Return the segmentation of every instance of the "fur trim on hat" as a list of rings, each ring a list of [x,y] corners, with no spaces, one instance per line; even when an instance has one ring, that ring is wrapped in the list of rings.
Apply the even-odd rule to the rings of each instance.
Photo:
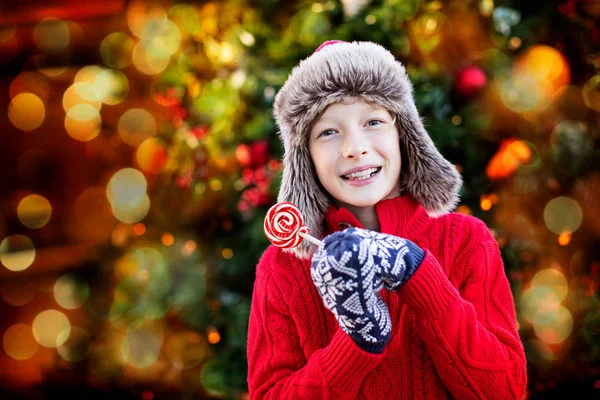
[[[462,180],[456,168],[440,154],[424,127],[414,102],[412,93],[413,89],[403,66],[390,52],[380,45],[370,42],[341,42],[324,46],[294,67],[283,87],[277,93],[274,104],[274,115],[284,147],[283,174],[278,201],[286,201],[296,204],[303,214],[305,223],[310,229],[311,235],[321,239],[324,228],[324,215],[332,201],[319,182],[308,148],[309,134],[314,124],[329,105],[350,99],[359,99],[385,108],[395,116],[400,142],[406,153],[407,160],[401,160],[408,165],[399,178],[402,193],[408,193],[427,210],[429,215],[436,217],[452,211],[459,201],[458,193],[462,184]],[[303,258],[309,258],[315,248],[308,243],[303,242],[298,246],[288,250]]]

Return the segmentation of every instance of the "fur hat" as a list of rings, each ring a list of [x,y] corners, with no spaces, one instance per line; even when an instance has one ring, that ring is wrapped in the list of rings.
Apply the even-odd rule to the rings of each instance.
[[[370,42],[326,41],[312,55],[303,60],[294,68],[274,100],[274,115],[284,147],[283,166],[283,175],[278,197],[278,202],[287,201],[297,205],[303,214],[305,223],[310,229],[311,235],[321,239],[324,229],[324,217],[332,199],[319,182],[309,151],[309,134],[314,124],[329,105],[354,99],[360,99],[387,109],[395,117],[402,151],[403,168],[399,178],[401,192],[410,194],[431,216],[439,216],[452,211],[459,201],[458,193],[463,182],[456,168],[440,154],[424,127],[415,105],[412,93],[413,89],[403,66],[390,52],[380,45]],[[298,246],[288,250],[303,258],[309,258],[314,250],[308,243],[303,242]]]

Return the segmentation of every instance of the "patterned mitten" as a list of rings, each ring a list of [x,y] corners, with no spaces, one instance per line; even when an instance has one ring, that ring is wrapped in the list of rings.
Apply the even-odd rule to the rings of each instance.
[[[337,232],[325,238],[312,257],[311,276],[321,296],[325,306],[334,314],[341,328],[364,350],[371,353],[382,353],[391,335],[391,323],[388,308],[378,293],[383,287],[382,281],[376,273],[376,268],[373,257],[369,257],[365,251],[362,238],[348,231]]]
[[[375,264],[377,273],[383,282],[384,287],[388,290],[395,291],[402,287],[414,273],[423,261],[425,254],[421,248],[409,240],[391,235],[358,228],[349,228],[343,232],[361,238],[359,245],[360,254],[368,259],[368,263]]]

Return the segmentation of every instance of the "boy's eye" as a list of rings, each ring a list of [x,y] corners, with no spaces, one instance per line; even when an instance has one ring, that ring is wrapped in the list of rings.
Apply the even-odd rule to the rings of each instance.
[[[383,123],[383,121],[374,119],[375,120],[369,120],[367,123],[368,126],[377,126]]]
[[[317,137],[325,137],[330,136],[335,133],[335,131],[331,129],[329,129],[320,133]]]

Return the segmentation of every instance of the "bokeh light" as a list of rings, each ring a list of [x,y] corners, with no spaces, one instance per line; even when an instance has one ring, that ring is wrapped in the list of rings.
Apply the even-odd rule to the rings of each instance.
[[[55,18],[44,18],[33,28],[33,39],[38,48],[44,52],[50,54],[58,53],[64,50],[68,47],[71,38],[69,26],[62,20]]]
[[[183,245],[181,249],[181,254],[185,256],[189,256],[190,255],[196,250],[197,246],[196,242],[193,240],[187,240]]]
[[[25,197],[20,201],[17,207],[17,214],[20,221],[23,225],[31,229],[39,229],[46,225],[50,220],[52,212],[52,208],[49,201],[45,198],[39,195],[33,194]]]
[[[97,76],[103,71],[102,67],[95,65],[88,65],[81,68],[76,74],[74,78],[74,83],[83,82],[88,83],[93,85]]]
[[[134,225],[133,230],[134,234],[135,234],[139,236],[143,235],[146,231],[146,226],[142,223],[138,223]]]
[[[557,308],[560,302],[555,291],[546,286],[531,286],[522,292],[519,303],[520,309],[520,313],[524,319],[532,323],[540,312],[546,312],[547,309],[552,309]]]
[[[217,359],[212,358],[202,366],[200,373],[200,381],[205,390],[210,394],[218,398],[225,396],[227,384],[226,379],[226,374],[224,372]]]
[[[119,205],[111,203],[111,207],[113,214],[115,218],[122,222],[129,224],[133,224],[138,222],[144,219],[148,213],[150,208],[150,197],[145,193],[140,202],[134,205],[126,206],[120,209]]]
[[[170,55],[156,55],[149,53],[142,42],[138,42],[133,49],[133,63],[139,71],[147,75],[154,75],[158,74],[166,69],[170,61]]]
[[[16,360],[22,361],[31,358],[38,350],[39,346],[35,339],[34,339],[31,326],[23,323],[19,323],[9,327],[4,333],[3,338],[3,348],[7,355]]]
[[[550,82],[557,83],[556,88],[567,84],[570,76],[568,63],[565,57],[556,49],[550,46],[544,45],[536,45],[529,48],[515,64],[515,72],[518,74],[527,75],[532,77],[539,81],[544,80],[549,80]]]
[[[147,21],[142,31],[142,39],[140,43],[146,50],[146,54],[152,57],[169,59],[179,48],[181,40],[181,37],[179,29],[175,23],[165,18],[152,18]]]
[[[586,105],[591,109],[600,112],[600,74],[593,76],[587,81],[583,87],[583,97]]]
[[[569,84],[570,78],[570,69],[567,60],[558,50],[546,45],[534,45],[518,57],[513,66],[513,70],[510,78],[500,83],[500,93],[502,101],[506,107],[513,111],[521,113],[530,112],[537,112],[545,110],[551,102],[555,91],[561,87]]]
[[[558,270],[552,268],[548,268],[537,272],[534,276],[531,281],[531,286],[543,286],[549,289],[555,293],[556,297],[555,301],[561,302],[566,298],[569,290],[568,286],[568,282],[566,278],[563,273]]]
[[[120,71],[112,69],[105,69],[97,75],[94,81],[95,88],[100,88],[101,101],[106,104],[111,105],[115,105],[120,103],[126,99],[129,93],[129,82],[125,74]]]
[[[68,209],[67,230],[69,237],[78,242],[87,241],[97,243],[103,242],[110,237],[112,231],[117,222],[114,217],[106,194],[106,189],[101,187],[89,187],[82,192],[75,200],[74,205]]]
[[[141,170],[147,173],[154,174],[159,173],[167,161],[168,158],[166,149],[167,145],[163,140],[156,138],[148,138],[137,148],[135,155],[135,159]]]
[[[24,131],[30,131],[39,127],[45,119],[45,106],[41,99],[33,93],[22,93],[15,96],[11,101],[8,108],[8,118],[15,127]]]
[[[559,305],[546,313],[538,313],[532,321],[534,332],[541,340],[549,344],[557,344],[562,342],[570,336],[573,328],[573,318],[569,310],[565,306]]]
[[[118,124],[118,133],[123,142],[135,147],[139,146],[143,141],[154,136],[157,131],[157,124],[153,115],[147,110],[140,108],[136,108],[126,111],[120,118]]]
[[[5,237],[0,244],[0,262],[8,269],[15,272],[24,270],[30,267],[34,261],[36,256],[36,251],[33,242],[26,236],[18,234]]]
[[[41,99],[44,104],[48,99],[50,90],[50,86],[46,77],[38,71],[22,71],[11,83],[9,93],[11,99],[22,93],[32,93]]]
[[[166,10],[157,4],[148,3],[143,0],[132,0],[128,5],[125,15],[129,29],[133,34],[139,38],[142,38],[143,30],[149,19],[166,19],[167,15]]]
[[[166,246],[170,246],[174,243],[175,239],[174,239],[173,235],[169,234],[170,233],[165,233],[161,238],[162,243]]]
[[[70,327],[70,329],[66,329],[61,332],[58,337],[58,341],[63,343],[57,347],[58,354],[66,361],[73,363],[83,360],[89,354],[91,341],[90,336],[86,330],[75,326]]]
[[[100,94],[96,87],[92,84],[88,82],[75,82],[64,92],[62,104],[64,111],[68,113],[73,107],[82,104],[88,104],[99,110],[101,109],[102,105]]]
[[[123,356],[127,363],[137,368],[147,368],[155,363],[160,353],[163,339],[163,332],[161,327],[146,321],[134,323],[129,327],[126,336],[121,345],[121,351]]]
[[[164,256],[156,249],[149,247],[141,247],[127,253],[117,260],[115,267],[115,275],[120,280],[132,279],[141,282],[147,282],[152,270],[164,270],[166,267],[166,262]]]
[[[569,86],[563,86],[556,91],[554,95],[553,102],[560,113],[564,114],[565,118],[568,120],[579,120],[585,117],[589,110],[584,100],[582,89],[577,86],[571,85]]]
[[[107,186],[107,196],[110,202],[114,205],[116,204],[120,208],[125,208],[130,206],[139,204],[142,200],[147,188],[147,183],[143,174],[138,170],[131,168],[125,168],[116,172],[111,178]]]
[[[582,171],[590,163],[594,148],[594,143],[587,127],[582,121],[564,120],[556,125],[552,132],[551,141],[551,147],[552,153],[556,166],[563,172],[572,175]]]
[[[101,130],[102,123],[100,114],[97,108],[87,103],[81,103],[70,108],[66,114],[65,119],[65,128],[68,134],[74,139],[85,142],[93,139],[98,136]]]
[[[32,325],[32,329],[34,337],[39,344],[48,348],[55,348],[62,345],[69,338],[68,331],[71,325],[66,315],[59,311],[51,309],[39,313],[35,318]],[[67,329],[67,333],[62,332]]]
[[[150,207],[150,200],[146,192],[147,184],[144,175],[138,170],[131,168],[126,168],[116,172],[110,180],[107,186],[107,197],[110,203],[112,212],[117,219],[123,222],[132,224],[138,222],[144,218],[148,212]]]
[[[548,229],[558,235],[559,235],[565,232],[574,233],[581,225],[583,218],[582,210],[579,204],[574,200],[565,196],[560,196],[549,201],[545,207],[543,215],[545,224]]]
[[[207,354],[206,344],[198,333],[194,332],[180,332],[171,336],[167,342],[165,348],[166,355],[175,367],[181,369],[189,369],[198,366],[205,358]]]
[[[502,101],[507,108],[515,112],[522,113],[533,111],[543,111],[551,102],[554,89],[551,82],[547,80],[537,80],[529,75],[515,75],[501,83],[500,89],[500,93]]]
[[[207,330],[207,334],[208,342],[211,344],[216,344],[221,340],[221,336],[217,329],[213,326],[209,326]]]
[[[534,144],[526,141],[509,138],[502,141],[498,150],[489,162],[486,168],[486,175],[491,179],[502,179],[508,177],[521,167],[526,165],[533,169],[538,166],[540,162],[538,151]]]
[[[120,69],[124,68],[131,64],[132,60],[132,50],[135,42],[126,34],[122,32],[115,32],[106,36],[102,41],[100,45],[100,54],[103,61],[109,67]]]
[[[74,309],[78,308],[84,304],[88,298],[89,294],[89,286],[85,280],[74,274],[66,274],[59,278],[54,285],[53,291],[55,299],[59,305],[66,309]]]
[[[168,14],[169,19],[176,23],[182,32],[187,34],[192,35],[196,34],[200,29],[201,25],[199,16],[196,10],[191,6],[187,4],[176,4],[169,9]]]

